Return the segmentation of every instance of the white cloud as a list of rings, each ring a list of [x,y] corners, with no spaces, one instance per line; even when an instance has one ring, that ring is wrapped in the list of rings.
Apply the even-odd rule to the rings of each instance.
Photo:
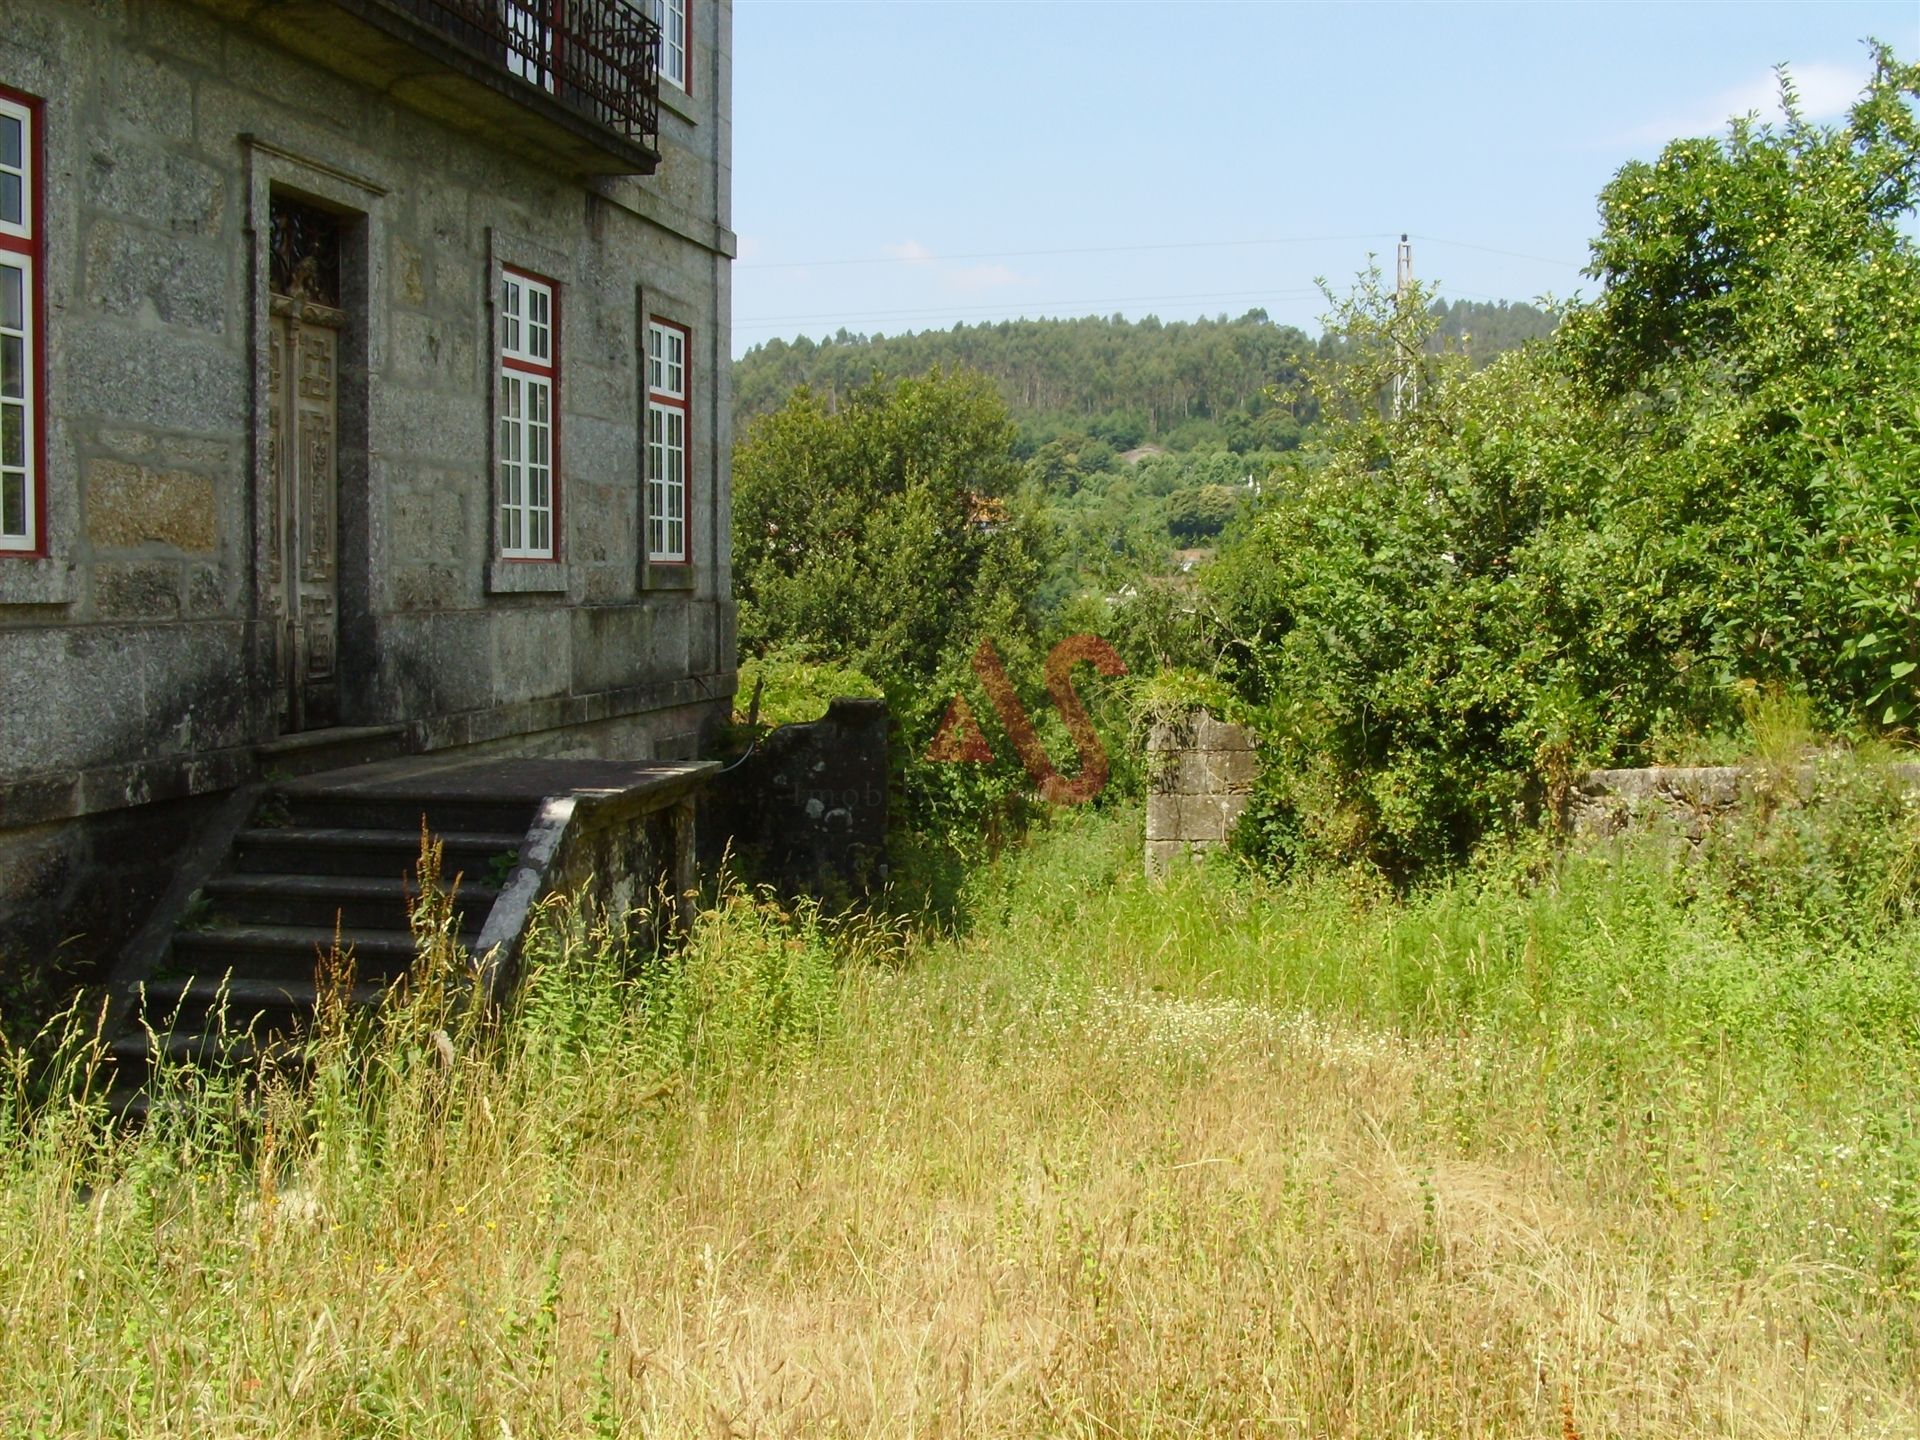
[[[1731,118],[1755,112],[1764,123],[1783,120],[1778,77],[1770,71],[1686,107],[1670,112],[1635,129],[1628,138],[1636,142],[1662,143],[1675,138],[1721,134]],[[1850,65],[1826,60],[1788,65],[1788,73],[1796,89],[1802,116],[1813,121],[1831,120],[1846,113],[1870,78],[1870,66],[1864,61]]]
[[[942,276],[947,288],[955,292],[971,294],[1023,284],[1028,279],[1004,264],[984,264],[954,269]]]
[[[930,250],[918,241],[910,239],[903,242],[882,246],[885,253],[892,258],[915,264],[925,265],[934,263],[935,258]]]
[[[748,261],[759,258],[765,251],[764,242],[755,236],[744,234],[738,236],[736,261]]]
[[[970,295],[1028,283],[1029,278],[1003,264],[993,263],[965,265],[943,260],[919,241],[910,239],[902,242],[885,244],[882,249],[889,257],[930,273],[936,279],[944,293]]]

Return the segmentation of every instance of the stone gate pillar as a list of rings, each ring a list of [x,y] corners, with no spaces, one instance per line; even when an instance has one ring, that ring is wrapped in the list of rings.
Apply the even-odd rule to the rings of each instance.
[[[1148,745],[1149,794],[1146,827],[1145,862],[1148,875],[1160,876],[1175,859],[1223,847],[1248,800],[1256,770],[1253,736],[1246,727],[1219,721],[1200,708],[1179,719],[1158,723],[1151,729]]]

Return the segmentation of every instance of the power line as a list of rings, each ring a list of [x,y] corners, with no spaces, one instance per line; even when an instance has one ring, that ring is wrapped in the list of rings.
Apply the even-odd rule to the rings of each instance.
[[[1257,239],[1143,243],[1139,244],[966,252],[944,255],[922,254],[827,258],[803,261],[737,261],[734,270],[798,269],[878,265],[950,263],[962,261],[1208,249],[1245,248],[1301,244],[1324,244],[1395,240],[1393,231],[1335,235],[1273,237]],[[1428,243],[1581,270],[1581,263],[1425,234],[1414,234],[1411,238]]]
[[[1103,307],[1112,305],[1185,302],[1261,298],[1278,299],[1317,294],[1317,289],[1274,290],[1270,289],[1118,297],[1015,301],[956,306],[858,312],[842,311],[755,317],[734,317],[735,327],[825,320],[888,319],[909,319],[979,312],[992,313],[1023,305],[1032,308]]]
[[[1411,238],[1442,246],[1476,251],[1504,257],[1554,265],[1578,271],[1584,269],[1583,265],[1561,259],[1541,256],[1507,250],[1475,243],[1451,240],[1424,234],[1413,234]]]
[[[1109,246],[985,251],[945,255],[917,254],[838,258],[785,262],[736,262],[734,269],[789,269],[871,265],[944,263],[972,260],[1144,252],[1217,248],[1237,248],[1300,244],[1343,243],[1391,238],[1380,233],[1343,235],[1278,237],[1262,239],[1149,243]]]

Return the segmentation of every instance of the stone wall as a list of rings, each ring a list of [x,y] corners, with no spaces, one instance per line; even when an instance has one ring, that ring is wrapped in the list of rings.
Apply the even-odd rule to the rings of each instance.
[[[1597,770],[1581,775],[1569,797],[1563,822],[1568,834],[1602,838],[1651,823],[1671,825],[1693,840],[1703,837],[1718,821],[1756,803],[1794,801],[1817,792],[1819,767],[1807,764],[1784,771],[1749,765],[1741,766],[1656,767]],[[1884,767],[1889,782],[1908,791],[1920,791],[1920,763],[1897,763]]]
[[[864,897],[884,885],[889,803],[889,709],[882,700],[844,698],[833,701],[821,721],[780,726],[764,736],[750,753],[715,777],[703,791],[698,829],[702,861],[711,868],[727,858],[744,880],[767,884],[786,895],[811,895],[834,907]]]
[[[76,957],[115,942],[102,917],[140,904],[102,861],[127,825],[117,818],[96,845],[95,821],[149,811],[163,835],[159,805],[216,796],[260,772],[255,748],[278,734],[280,707],[265,557],[274,524],[265,483],[265,220],[278,192],[341,213],[349,326],[341,344],[341,724],[406,727],[412,750],[483,744],[512,754],[690,755],[726,719],[736,668],[728,534],[731,6],[696,3],[692,85],[662,97],[660,170],[653,176],[577,178],[531,154],[431,119],[378,87],[291,53],[250,25],[273,7],[185,0],[6,0],[0,31],[0,86],[42,101],[47,475],[46,554],[0,558],[0,963],[29,963],[63,939]],[[493,557],[494,294],[506,263],[551,277],[560,291],[559,561],[505,564]],[[691,327],[690,565],[648,565],[642,537],[644,319],[650,314]]]
[[[1247,802],[1256,771],[1253,735],[1246,727],[1219,721],[1203,710],[1195,710],[1181,720],[1161,722],[1151,728],[1148,747],[1149,794],[1146,827],[1145,862],[1148,875],[1162,875],[1173,861],[1223,847]]]

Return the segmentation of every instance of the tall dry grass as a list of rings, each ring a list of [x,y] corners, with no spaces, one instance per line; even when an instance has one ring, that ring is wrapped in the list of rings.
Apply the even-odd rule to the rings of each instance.
[[[1754,972],[1786,953],[1655,846],[1593,854],[1530,886],[1497,872],[1403,902],[1312,879],[1275,887],[1217,871],[1147,888],[1124,816],[1075,819],[975,883],[972,932],[949,940],[841,934],[736,895],[702,919],[683,959],[627,967],[616,939],[563,912],[545,930],[515,1024],[441,1049],[436,1013],[329,1040],[309,1090],[274,1092],[264,1126],[217,1083],[140,1135],[107,1140],[82,1113],[0,1100],[0,1433],[8,1435],[1171,1435],[1908,1436],[1920,1432],[1920,1155],[1913,973],[1887,964],[1902,928],[1801,957],[1805,1013],[1775,1030]],[[1855,1024],[1817,1029],[1851,1003]]]

